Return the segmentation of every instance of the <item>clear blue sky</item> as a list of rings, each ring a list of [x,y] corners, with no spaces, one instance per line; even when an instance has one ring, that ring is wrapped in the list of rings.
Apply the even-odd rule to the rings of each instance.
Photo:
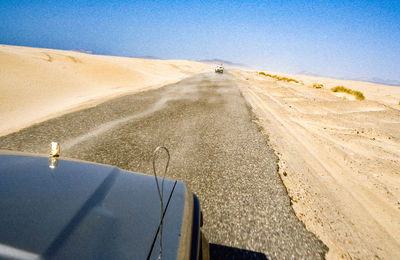
[[[168,59],[190,59],[195,60],[219,58],[250,65],[268,70],[293,73],[306,71],[322,75],[338,77],[379,77],[385,79],[400,80],[400,0],[384,1],[313,1],[309,0],[275,1],[85,1],[46,1],[0,0],[0,44],[4,44],[61,49],[80,49],[94,51],[92,53],[123,56],[153,56]]]

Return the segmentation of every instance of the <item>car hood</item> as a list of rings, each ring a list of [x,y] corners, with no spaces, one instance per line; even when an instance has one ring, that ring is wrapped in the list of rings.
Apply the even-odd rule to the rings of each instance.
[[[44,156],[30,156],[6,154],[0,154],[0,257],[29,258],[104,259],[143,259],[147,257],[156,235],[160,220],[160,203],[154,177],[123,171],[114,167],[91,163],[60,159],[56,168],[48,167],[48,158]],[[163,229],[163,259],[177,259],[185,199],[188,193],[183,183],[165,179],[164,188],[164,208],[170,195],[171,199],[165,214]],[[158,257],[158,242],[156,242],[151,259]]]

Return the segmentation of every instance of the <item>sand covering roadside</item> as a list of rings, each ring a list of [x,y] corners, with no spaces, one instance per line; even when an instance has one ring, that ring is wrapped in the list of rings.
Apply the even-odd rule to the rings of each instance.
[[[270,142],[280,158],[280,174],[291,198],[296,214],[306,224],[307,228],[319,236],[329,248],[328,258],[358,258],[400,259],[400,104],[400,88],[363,82],[347,81],[296,75],[285,75],[300,80],[303,84],[282,82],[253,72],[236,71],[235,75],[239,79],[242,92],[259,118],[259,123],[270,137]],[[333,93],[330,88],[338,85],[342,85],[364,93],[366,100],[357,102],[351,95]],[[312,87],[313,83],[319,83],[325,85],[320,90]]]
[[[196,62],[179,60],[153,60],[94,55],[72,51],[66,51],[35,48],[0,45],[0,135],[4,135],[38,122],[43,121],[61,114],[86,107],[95,105],[107,99],[128,93],[133,93],[175,82],[194,74],[211,70],[211,66]]]

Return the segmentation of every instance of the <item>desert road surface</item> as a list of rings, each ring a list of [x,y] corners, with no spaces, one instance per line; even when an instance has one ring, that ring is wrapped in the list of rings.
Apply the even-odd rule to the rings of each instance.
[[[285,188],[277,172],[277,158],[256,124],[252,113],[234,81],[229,74],[204,73],[193,76],[172,85],[114,99],[91,108],[78,111],[55,118],[0,138],[0,149],[39,153],[47,154],[50,141],[58,141],[61,145],[61,156],[113,165],[129,171],[152,174],[152,151],[159,145],[167,146],[171,154],[170,166],[167,177],[184,181],[199,198],[204,216],[204,232],[210,243],[225,245],[264,253],[270,259],[318,259],[324,257],[327,247],[305,228],[295,215]]]

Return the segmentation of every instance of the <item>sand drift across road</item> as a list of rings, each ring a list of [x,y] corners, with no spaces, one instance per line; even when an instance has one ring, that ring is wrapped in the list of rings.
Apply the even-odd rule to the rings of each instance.
[[[135,172],[152,173],[151,158],[154,147],[160,145],[168,147],[171,153],[171,159],[168,177],[183,180],[199,197],[204,215],[204,232],[210,242],[262,252],[270,258],[322,258],[327,250],[323,243],[307,230],[295,215],[291,207],[289,198],[277,172],[277,158],[253,120],[253,116],[235,83],[229,74],[206,73],[187,78],[178,83],[161,88],[119,98],[104,103],[91,108],[72,113],[43,122],[7,136],[0,137],[0,149],[5,149],[41,153],[46,153],[49,142],[55,140],[61,143],[62,156],[108,164]]]

